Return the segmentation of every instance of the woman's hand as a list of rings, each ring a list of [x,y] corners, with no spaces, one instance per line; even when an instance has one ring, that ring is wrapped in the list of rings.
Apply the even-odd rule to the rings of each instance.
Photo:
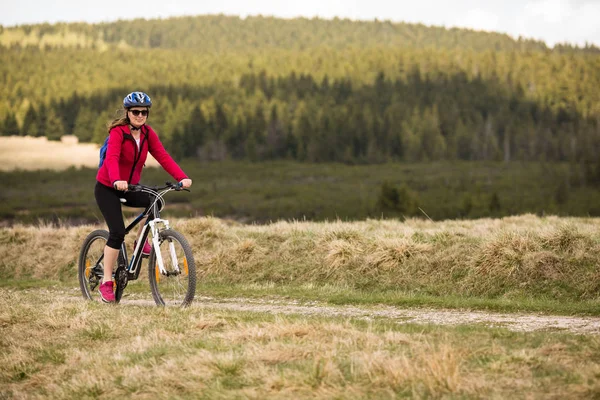
[[[180,183],[183,189],[184,188],[189,188],[192,184],[192,180],[188,178],[181,180]]]
[[[121,181],[115,181],[113,185],[114,185],[115,189],[122,191],[127,191],[128,189],[128,185],[127,181],[119,180]]]

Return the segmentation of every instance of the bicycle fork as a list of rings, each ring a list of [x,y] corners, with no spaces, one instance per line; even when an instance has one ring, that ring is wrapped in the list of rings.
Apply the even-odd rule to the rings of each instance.
[[[155,219],[149,222],[149,223],[152,234],[153,249],[155,253],[157,265],[161,274],[167,276],[174,273],[173,272],[169,273],[165,267],[161,249],[160,248],[160,239],[159,234],[160,230],[158,224],[161,224],[165,227],[162,229],[169,229],[169,223],[167,220],[159,219]],[[175,246],[172,240],[169,240],[168,246],[169,248],[169,253],[171,260],[171,264],[175,273],[175,274],[179,274],[180,270],[178,263],[177,255],[175,250]]]

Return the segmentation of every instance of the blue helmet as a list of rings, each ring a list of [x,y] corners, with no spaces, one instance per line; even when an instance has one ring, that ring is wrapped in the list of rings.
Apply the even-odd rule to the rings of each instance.
[[[139,91],[129,93],[124,99],[123,104],[124,108],[137,107],[135,106],[146,107],[151,107],[152,103],[151,99],[146,93]]]

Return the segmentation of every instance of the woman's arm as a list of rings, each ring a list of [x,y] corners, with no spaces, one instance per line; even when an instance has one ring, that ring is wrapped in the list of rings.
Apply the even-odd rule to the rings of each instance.
[[[150,153],[166,171],[168,173],[178,182],[180,182],[185,179],[189,179],[188,177],[165,149],[158,136],[153,130],[152,128],[148,127],[148,148]]]
[[[109,137],[106,155],[105,162],[107,168],[108,174],[111,184],[121,180],[120,174],[119,161],[120,156],[121,152],[121,148],[123,141],[123,130],[119,127],[114,127],[109,133]]]

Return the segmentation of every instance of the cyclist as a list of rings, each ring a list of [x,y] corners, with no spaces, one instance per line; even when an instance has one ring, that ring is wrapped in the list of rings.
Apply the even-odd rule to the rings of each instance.
[[[153,129],[146,124],[152,104],[151,98],[145,93],[137,91],[129,94],[123,99],[123,108],[120,116],[108,125],[109,137],[105,158],[96,175],[95,198],[109,229],[109,238],[104,249],[104,279],[98,290],[103,302],[109,303],[115,301],[112,277],[112,271],[118,257],[119,251],[125,235],[125,225],[122,217],[121,198],[126,199],[126,206],[144,208],[151,204],[148,194],[141,192],[127,192],[128,184],[139,184],[143,167],[149,152],[167,172],[185,188],[191,187],[192,182],[167,152]],[[149,254],[151,247],[146,241],[143,254]],[[141,221],[138,239],[145,221]]]

